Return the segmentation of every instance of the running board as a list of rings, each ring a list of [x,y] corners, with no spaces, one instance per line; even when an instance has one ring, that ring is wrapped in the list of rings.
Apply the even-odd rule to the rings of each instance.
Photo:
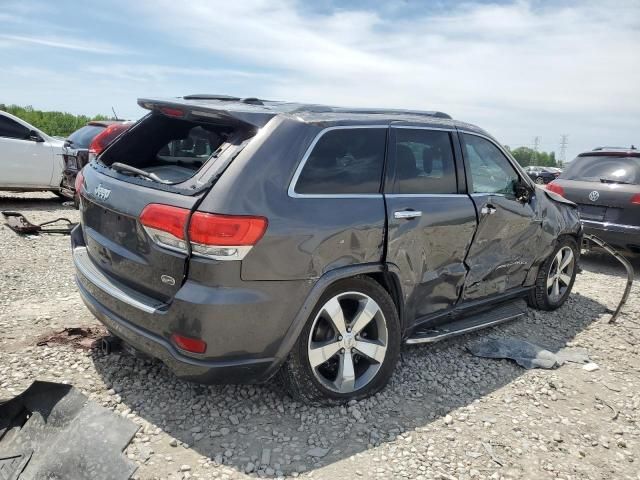
[[[435,327],[418,329],[404,342],[408,344],[433,343],[451,337],[471,332],[518,318],[526,314],[526,304],[523,300],[519,300],[503,304],[490,310],[466,317],[453,322]]]

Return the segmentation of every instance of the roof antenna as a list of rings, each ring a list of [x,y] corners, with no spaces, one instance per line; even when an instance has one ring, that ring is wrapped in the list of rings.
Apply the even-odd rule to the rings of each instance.
[[[115,110],[113,106],[112,107],[112,111],[114,115],[115,120],[119,120],[119,119]]]

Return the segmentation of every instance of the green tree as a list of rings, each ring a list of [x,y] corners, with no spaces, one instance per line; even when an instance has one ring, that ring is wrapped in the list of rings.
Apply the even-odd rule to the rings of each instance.
[[[49,135],[54,136],[66,137],[92,120],[108,120],[109,117],[102,115],[97,115],[93,117],[89,117],[84,115],[74,115],[69,113],[56,111],[47,111],[35,110],[32,106],[20,107],[22,106],[0,104],[0,110],[7,112],[24,120]]]
[[[555,157],[555,152],[545,152],[539,151],[537,152],[528,147],[519,147],[509,151],[522,167],[531,165],[540,166],[549,166],[554,167],[558,165]]]

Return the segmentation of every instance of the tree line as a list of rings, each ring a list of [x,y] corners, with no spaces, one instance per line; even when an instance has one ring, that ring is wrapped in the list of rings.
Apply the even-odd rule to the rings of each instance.
[[[530,165],[537,166],[542,166],[555,167],[559,166],[555,156],[555,152],[551,151],[552,152],[535,151],[534,149],[527,147],[520,147],[513,149],[507,146],[504,147],[509,150],[512,155],[518,162],[521,166],[525,167]]]
[[[56,111],[43,111],[34,109],[32,106],[5,105],[0,103],[0,110],[7,112],[27,122],[51,136],[67,137],[72,133],[93,120],[107,120],[111,118],[103,115],[97,115],[93,117],[89,117],[84,115],[74,115],[69,113]]]

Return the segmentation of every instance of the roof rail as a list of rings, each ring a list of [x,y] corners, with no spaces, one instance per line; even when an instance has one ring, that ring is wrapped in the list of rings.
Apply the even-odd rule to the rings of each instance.
[[[237,101],[242,100],[238,97],[228,95],[218,94],[189,94],[191,95],[186,95],[181,98],[188,100],[211,100],[232,101]]]
[[[592,151],[614,150],[637,150],[636,146],[634,145],[629,146],[631,147],[626,147],[606,146],[602,146],[594,148]]]
[[[412,115],[434,117],[448,119],[452,119],[452,117],[444,112],[436,111],[405,110],[399,109],[389,109],[359,108],[337,107],[322,105],[317,105],[313,104],[309,105],[301,104],[294,112],[327,113],[337,113],[370,114],[387,114]]]

